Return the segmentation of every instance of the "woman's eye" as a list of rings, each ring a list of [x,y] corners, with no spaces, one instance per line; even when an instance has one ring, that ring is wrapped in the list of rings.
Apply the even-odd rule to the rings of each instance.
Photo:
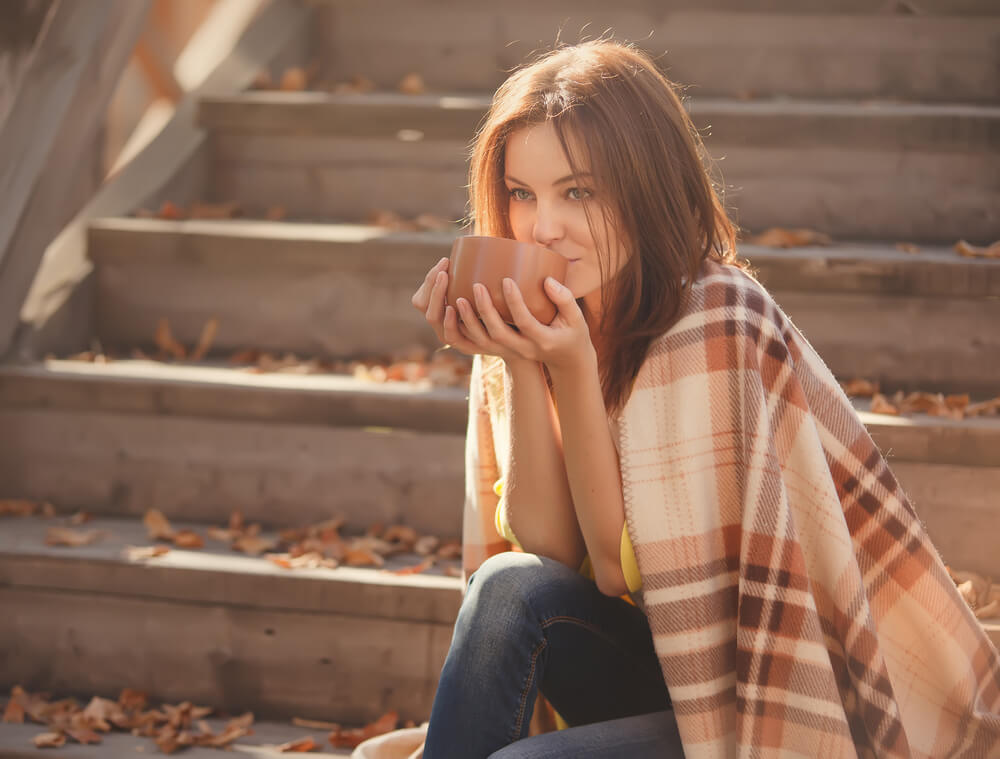
[[[572,187],[567,192],[568,197],[573,200],[582,200],[590,197],[592,194],[590,190],[584,188]]]
[[[526,200],[530,199],[530,194],[528,191],[521,188],[514,188],[509,190],[510,196],[515,200]]]

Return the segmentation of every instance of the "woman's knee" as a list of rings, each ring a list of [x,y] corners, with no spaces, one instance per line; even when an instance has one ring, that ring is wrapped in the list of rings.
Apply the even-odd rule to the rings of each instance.
[[[543,598],[582,580],[581,576],[556,560],[530,553],[507,551],[490,557],[470,576],[466,599],[495,604],[506,602],[524,603],[531,606]]]

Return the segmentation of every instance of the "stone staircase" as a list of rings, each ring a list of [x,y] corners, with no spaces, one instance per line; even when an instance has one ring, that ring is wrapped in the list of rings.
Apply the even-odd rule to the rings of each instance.
[[[175,551],[146,563],[123,559],[121,547],[147,543],[138,518],[152,507],[185,526],[223,525],[234,508],[271,529],[305,525],[343,513],[348,531],[397,522],[444,537],[460,535],[465,390],[372,383],[336,375],[252,374],[229,367],[226,356],[245,347],[331,358],[392,353],[415,344],[438,347],[408,299],[428,268],[449,250],[454,231],[396,232],[363,224],[374,208],[460,220],[466,212],[465,163],[469,141],[503,72],[555,39],[612,29],[658,53],[671,76],[687,84],[692,115],[721,171],[728,205],[743,228],[808,227],[832,236],[832,245],[784,250],[744,245],[762,280],[840,378],[876,378],[887,388],[1000,395],[1000,262],[961,258],[949,246],[961,238],[980,244],[1000,239],[1000,9],[990,0],[896,2],[878,11],[862,0],[694,0],[599,2],[487,3],[313,1],[313,45],[286,51],[287,61],[320,61],[323,78],[335,82],[362,73],[382,88],[370,95],[257,91],[202,99],[196,118],[210,140],[172,183],[174,203],[237,201],[248,210],[284,206],[288,219],[168,220],[121,216],[91,223],[87,243],[96,285],[94,339],[118,356],[148,346],[163,316],[179,341],[191,346],[211,317],[220,320],[211,355],[198,364],[127,360],[99,364],[55,359],[0,367],[0,496],[49,500],[63,512],[89,510],[109,538],[77,549],[46,547],[42,520],[0,520],[0,686],[110,695],[125,687],[280,719],[296,716],[361,724],[395,708],[403,719],[426,720],[460,600],[460,580],[437,569],[412,577],[356,568],[290,571],[222,549]],[[1000,577],[995,541],[1000,523],[1000,416],[968,420],[875,415],[856,405],[949,565]],[[411,70],[423,74],[429,92],[403,96],[392,89]],[[916,254],[896,249],[898,241],[920,245]],[[986,624],[1000,643],[1000,625]]]

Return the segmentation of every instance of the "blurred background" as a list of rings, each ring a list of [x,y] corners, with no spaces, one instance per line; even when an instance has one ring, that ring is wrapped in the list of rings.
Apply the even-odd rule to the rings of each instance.
[[[648,49],[678,87],[710,154],[706,159],[760,279],[833,370],[905,489],[971,607],[1000,641],[997,536],[1000,532],[1000,8],[994,0],[590,0],[507,0],[5,0],[0,10],[0,521],[0,687],[11,692],[0,734],[0,757],[19,756],[46,725],[53,741],[101,740],[105,757],[142,745],[130,728],[168,748],[315,739],[328,751],[345,752],[364,735],[336,727],[368,724],[368,734],[427,717],[458,606],[468,359],[439,346],[409,297],[466,224],[468,146],[496,88],[513,68],[557,44],[608,36]],[[219,716],[253,712],[259,723],[213,721],[202,730],[191,704],[148,714],[163,701],[202,704]]]

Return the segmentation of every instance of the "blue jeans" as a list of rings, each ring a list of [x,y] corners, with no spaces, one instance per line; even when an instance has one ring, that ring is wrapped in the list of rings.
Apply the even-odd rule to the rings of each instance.
[[[487,559],[469,579],[435,697],[424,747],[424,759],[525,759],[531,757],[684,757],[645,613],[623,600],[601,594],[595,583],[555,560],[533,554],[506,552]],[[539,689],[569,725],[568,729],[527,738],[529,723]]]

